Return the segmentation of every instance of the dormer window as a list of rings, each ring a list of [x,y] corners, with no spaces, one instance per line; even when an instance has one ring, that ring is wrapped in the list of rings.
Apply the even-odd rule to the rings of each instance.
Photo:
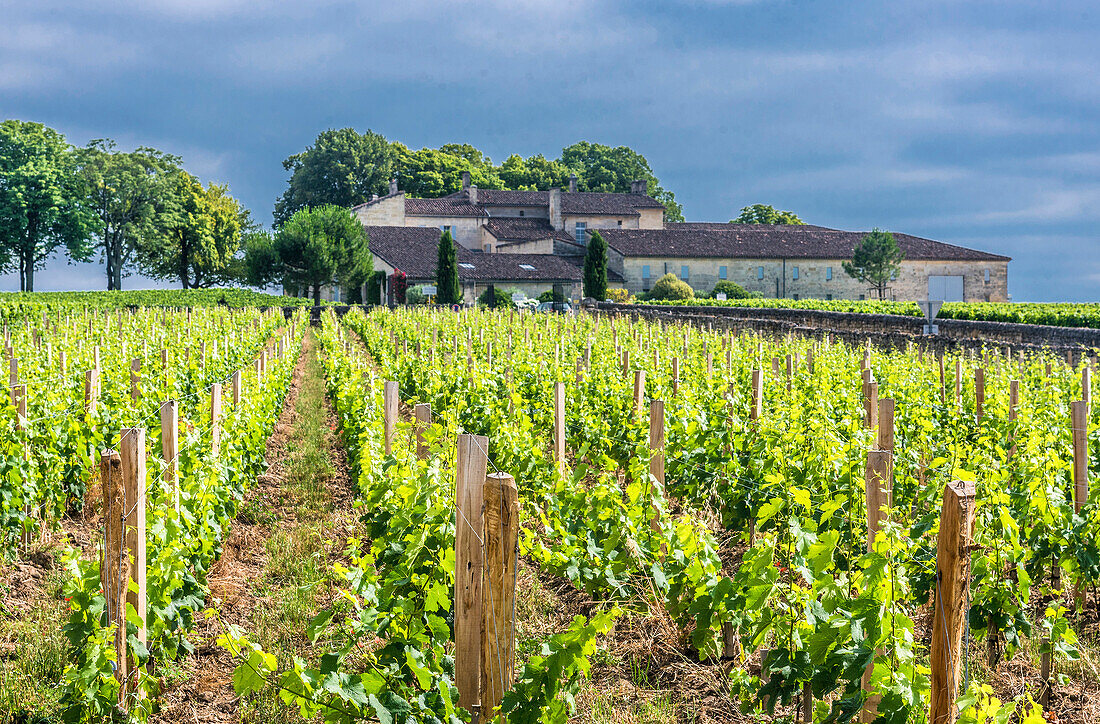
[[[464,269],[471,270],[472,270],[476,267],[472,264],[468,263],[458,263],[458,266]]]
[[[587,226],[586,222],[575,222],[575,239],[577,244],[584,245],[586,242],[585,238],[586,234]]]
[[[534,271],[537,269],[532,265],[523,263],[518,265],[520,268],[529,271]]]

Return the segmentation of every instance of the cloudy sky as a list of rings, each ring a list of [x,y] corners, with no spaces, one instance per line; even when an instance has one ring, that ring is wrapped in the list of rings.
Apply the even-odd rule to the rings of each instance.
[[[368,128],[414,147],[469,141],[499,162],[511,153],[556,155],[578,139],[631,147],[642,152],[692,220],[728,220],[744,205],[761,202],[793,210],[808,222],[845,229],[886,228],[1010,255],[1010,292],[1017,301],[1100,301],[1100,43],[1100,12],[1094,2],[779,0],[548,1],[524,0],[283,3],[272,0],[0,0],[0,117],[40,121],[61,130],[73,144],[108,136],[126,147],[149,145],[183,156],[187,168],[205,181],[226,182],[265,224],[287,179],[280,163],[328,127]],[[38,278],[37,288],[105,288],[103,267],[58,263]],[[18,288],[18,277],[6,275],[0,288]],[[135,276],[123,286],[150,286]]]

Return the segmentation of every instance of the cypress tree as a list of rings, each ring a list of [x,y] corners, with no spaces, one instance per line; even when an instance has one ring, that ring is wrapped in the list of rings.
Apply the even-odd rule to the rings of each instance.
[[[444,231],[438,245],[438,258],[436,275],[437,291],[436,299],[438,303],[450,305],[461,301],[461,289],[458,276],[455,247],[450,231]]]
[[[600,301],[606,300],[607,290],[607,245],[598,231],[593,231],[587,247],[584,264],[583,292],[585,297],[591,297]]]

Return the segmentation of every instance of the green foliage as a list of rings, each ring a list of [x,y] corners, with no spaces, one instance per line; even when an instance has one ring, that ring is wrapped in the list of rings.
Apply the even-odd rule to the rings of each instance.
[[[689,284],[680,279],[671,273],[667,273],[655,282],[646,298],[652,300],[688,300],[694,298],[694,292]]]
[[[499,309],[511,309],[516,306],[512,301],[510,293],[504,289],[493,286],[494,295],[490,297],[490,289],[487,287],[483,293],[478,298],[478,303],[483,306],[489,306]]]
[[[21,291],[33,291],[35,273],[57,249],[64,249],[71,259],[86,261],[92,252],[88,241],[96,220],[88,207],[83,180],[76,172],[76,158],[72,149],[60,133],[39,123],[6,120],[0,123],[0,271],[19,270]]]
[[[96,246],[106,264],[107,290],[121,290],[122,279],[126,276],[140,246],[154,244],[157,236],[163,233],[168,219],[162,215],[172,205],[174,182],[181,170],[179,158],[151,148],[141,147],[129,153],[118,151],[112,140],[94,140],[78,152],[80,171],[88,191],[91,206],[98,219],[98,234]]]
[[[561,163],[578,174],[578,191],[630,192],[632,181],[646,179],[648,194],[665,205],[665,221],[680,222],[684,220],[681,205],[676,202],[674,194],[662,188],[645,157],[626,146],[613,147],[582,141],[562,149]]]
[[[631,297],[629,290],[622,288],[609,288],[607,291],[607,300],[616,303],[627,303],[630,301]]]
[[[439,304],[450,305],[462,302],[462,290],[459,280],[456,256],[456,248],[449,230],[445,230],[442,234],[438,246],[438,257],[436,273],[436,281],[437,291],[436,300]]]
[[[584,260],[583,295],[601,301],[605,300],[607,295],[607,245],[598,230],[592,232],[588,243]]]
[[[525,158],[514,153],[506,159],[497,170],[497,174],[501,180],[504,188],[520,190],[547,190],[551,188],[568,188],[571,170],[559,160],[549,160],[540,154]]]
[[[382,135],[369,131],[361,135],[351,128],[325,130],[302,152],[291,156],[283,161],[283,168],[291,172],[287,189],[276,202],[274,216],[277,229],[287,223],[298,211],[308,207],[332,205],[348,208],[369,200],[373,194],[385,194],[395,170],[394,152],[389,143]]]
[[[898,246],[896,241],[891,233],[877,228],[864,236],[854,250],[852,260],[843,262],[844,271],[850,276],[871,286],[877,292],[879,299],[885,298],[885,290],[890,278],[900,270],[900,263],[904,258],[904,253]]]
[[[425,293],[423,285],[417,285],[408,288],[406,292],[406,303],[412,305],[426,304],[428,301],[428,295]]]
[[[315,303],[319,303],[321,286],[339,283],[353,287],[362,280],[372,265],[366,233],[361,223],[348,209],[337,206],[322,206],[299,210],[278,230],[272,245],[277,259],[276,276],[287,288],[312,288]]]
[[[412,152],[401,143],[396,142],[392,144],[398,176],[399,188],[414,197],[439,197],[461,190],[463,170],[471,173],[471,183],[481,188],[504,188],[503,183],[497,174],[490,159],[468,144],[449,144],[437,149],[423,148]]]
[[[552,289],[548,289],[538,295],[537,299],[539,303],[550,302],[567,302],[568,300],[563,292],[557,293]]]
[[[739,285],[734,282],[727,280],[722,280],[716,283],[710,294],[710,298],[716,298],[719,293],[724,293],[728,299],[745,299],[750,297],[749,292]]]
[[[804,225],[803,221],[793,212],[777,210],[770,205],[760,204],[744,207],[737,218],[730,221],[729,223],[750,224]]]

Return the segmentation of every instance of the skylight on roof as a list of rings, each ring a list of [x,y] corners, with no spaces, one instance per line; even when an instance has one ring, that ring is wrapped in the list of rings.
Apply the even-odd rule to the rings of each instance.
[[[535,271],[535,267],[529,264],[522,263],[518,265],[522,269],[524,269],[530,271]]]
[[[458,263],[458,266],[463,268],[466,269],[473,269],[476,267],[472,264],[468,263]]]

